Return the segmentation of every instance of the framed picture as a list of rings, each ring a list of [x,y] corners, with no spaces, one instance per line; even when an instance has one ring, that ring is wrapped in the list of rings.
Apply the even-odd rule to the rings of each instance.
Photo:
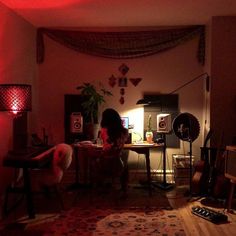
[[[121,87],[127,87],[127,78],[125,77],[120,77],[118,81],[118,86]]]
[[[127,117],[121,117],[122,123],[124,127],[124,128],[128,129],[129,127],[129,118]]]

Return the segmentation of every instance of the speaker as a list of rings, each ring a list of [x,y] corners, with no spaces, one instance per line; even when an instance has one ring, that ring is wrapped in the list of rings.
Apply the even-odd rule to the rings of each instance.
[[[225,177],[226,177],[235,181],[236,181],[236,146],[228,146],[226,147],[226,151],[225,168]]]
[[[158,115],[157,116],[157,132],[168,133],[171,131],[171,115],[169,114],[160,114]]]
[[[83,131],[83,118],[80,112],[73,112],[72,114],[71,112],[70,121],[70,129],[71,133],[82,133]]]

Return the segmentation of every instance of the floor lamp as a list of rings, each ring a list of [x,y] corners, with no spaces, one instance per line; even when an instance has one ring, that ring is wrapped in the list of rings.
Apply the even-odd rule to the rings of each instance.
[[[0,84],[0,111],[2,111],[9,112],[13,117],[13,150],[15,150],[27,147],[27,112],[32,110],[32,106],[31,85],[25,84]]]

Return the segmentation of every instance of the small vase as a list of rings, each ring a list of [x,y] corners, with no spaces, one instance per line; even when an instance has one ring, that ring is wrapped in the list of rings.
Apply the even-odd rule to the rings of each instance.
[[[146,135],[146,140],[148,143],[152,143],[153,141],[153,132],[151,131],[146,131],[145,137]]]

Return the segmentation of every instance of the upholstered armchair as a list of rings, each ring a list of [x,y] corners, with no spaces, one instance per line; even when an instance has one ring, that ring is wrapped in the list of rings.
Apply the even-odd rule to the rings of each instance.
[[[42,192],[42,189],[45,194],[50,194],[51,191],[54,191],[57,195],[63,208],[65,207],[64,206],[61,195],[59,189],[59,184],[60,184],[63,177],[64,173],[68,168],[72,161],[73,148],[68,144],[62,143],[55,146],[54,150],[47,154],[52,155],[52,160],[49,167],[44,169],[31,170],[32,188],[34,193],[35,192]]]

